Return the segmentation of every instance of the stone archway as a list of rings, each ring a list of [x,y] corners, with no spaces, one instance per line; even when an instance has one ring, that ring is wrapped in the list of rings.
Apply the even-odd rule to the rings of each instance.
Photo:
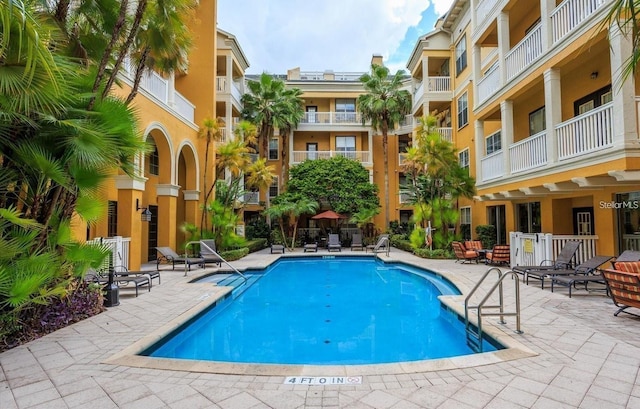
[[[177,162],[176,183],[180,188],[177,204],[177,215],[176,219],[177,239],[179,243],[184,243],[187,238],[180,228],[185,222],[199,227],[201,211],[199,202],[200,196],[200,170],[198,160],[197,151],[195,147],[191,142],[187,140],[180,145],[177,156]]]

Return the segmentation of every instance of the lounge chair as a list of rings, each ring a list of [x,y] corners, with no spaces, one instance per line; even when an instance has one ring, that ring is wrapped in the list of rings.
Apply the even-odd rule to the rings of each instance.
[[[186,264],[189,270],[191,269],[191,265],[203,265],[203,257],[187,257],[178,255],[174,250],[169,247],[156,247],[157,252],[161,255],[156,260],[157,264],[157,268],[159,271],[159,266],[161,262],[167,262],[172,264],[173,270],[175,270],[176,263],[179,264]]]
[[[357,249],[363,251],[364,249],[362,238],[362,235],[358,233],[356,233],[352,235],[351,249],[353,251]]]
[[[640,316],[625,310],[631,307],[640,309],[640,274],[633,271],[640,271],[640,263],[636,262],[628,262],[626,263],[620,263],[620,270],[606,269],[602,271],[608,290],[614,304],[619,308],[614,314],[616,317],[621,311],[636,316]],[[632,271],[622,270],[623,267]]]
[[[148,276],[116,276],[114,273],[113,281],[118,287],[120,289],[127,288],[131,288],[135,289],[135,296],[139,296],[139,287],[146,286],[149,292],[151,289],[151,278]],[[103,286],[108,284],[109,282],[108,274],[103,272],[98,272],[94,270],[89,270],[85,275],[85,280],[88,281],[97,283]]]
[[[318,244],[316,243],[308,243],[303,245],[303,252],[317,252],[318,250]]]
[[[612,262],[613,269],[617,270],[616,265],[616,263],[623,262],[633,262],[640,261],[640,251],[629,250],[625,250],[613,261]]]
[[[491,264],[496,265],[501,264],[510,265],[510,245],[495,245],[491,251],[486,252],[485,257],[485,264]]]
[[[332,250],[336,250],[341,251],[341,247],[340,239],[338,234],[329,234],[329,237],[327,247],[327,249],[330,253]]]
[[[454,253],[456,257],[456,262],[461,261],[463,265],[466,261],[470,263],[473,261],[478,263],[479,257],[479,253],[474,250],[468,250],[464,247],[462,243],[455,241],[451,243]]]
[[[551,269],[529,270],[525,273],[524,278],[525,283],[528,285],[529,278],[533,278],[541,281],[541,288],[544,288],[544,282],[545,278],[553,279],[560,276],[570,276],[574,275],[576,276],[580,275],[583,277],[586,275],[592,274],[602,265],[611,259],[611,256],[594,256],[580,264],[574,268],[558,269]],[[560,282],[558,279],[556,282]]]
[[[479,250],[483,250],[482,243],[480,240],[469,240],[464,242],[464,246],[466,250],[473,250],[477,251]]]
[[[365,248],[365,252],[368,252],[370,250],[374,253],[376,253],[380,251],[384,251],[388,247],[389,243],[389,235],[387,234],[383,234],[378,237],[377,243],[368,245]]]
[[[516,266],[512,267],[513,271],[520,274],[526,275],[528,271],[533,270],[537,271],[544,270],[567,269],[573,265],[573,260],[581,242],[577,241],[568,241],[562,248],[555,261],[549,260],[544,260],[537,266]]]
[[[139,276],[148,277],[152,286],[152,282],[153,284],[153,279],[157,279],[159,285],[161,282],[160,270],[134,271],[130,271],[127,267],[123,266],[114,266],[114,273],[116,277],[116,281],[121,277],[134,277]]]
[[[200,240],[200,257],[202,257],[202,262],[201,266],[204,268],[205,264],[216,264],[221,267],[223,260],[217,252],[215,240],[209,239],[204,240]]]
[[[281,244],[272,244],[270,249],[271,253],[272,254],[276,253],[280,253],[284,254],[285,250],[285,246]]]

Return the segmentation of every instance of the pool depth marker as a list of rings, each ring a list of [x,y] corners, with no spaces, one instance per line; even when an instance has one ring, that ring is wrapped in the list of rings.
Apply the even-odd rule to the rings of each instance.
[[[284,383],[284,384],[307,385],[349,385],[362,384],[362,376],[350,376],[338,377],[334,376],[324,377],[305,377],[299,376],[297,377],[286,377]]]

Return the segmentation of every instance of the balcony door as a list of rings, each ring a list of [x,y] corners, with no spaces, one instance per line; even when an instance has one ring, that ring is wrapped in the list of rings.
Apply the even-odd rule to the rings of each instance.
[[[307,155],[307,159],[311,160],[315,160],[318,159],[318,144],[316,143],[307,143],[306,146]]]
[[[317,123],[317,112],[318,110],[317,106],[306,106],[307,118],[307,122],[310,123]]]
[[[148,255],[147,260],[150,261],[156,260],[157,257],[156,246],[158,246],[158,205],[151,205],[147,208],[151,213],[151,219],[148,223]]]

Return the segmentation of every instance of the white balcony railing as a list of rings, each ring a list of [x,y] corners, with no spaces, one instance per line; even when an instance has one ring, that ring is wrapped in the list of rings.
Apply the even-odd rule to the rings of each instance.
[[[444,92],[451,91],[450,82],[450,76],[429,76],[427,80],[428,82],[428,92]]]
[[[371,153],[368,151],[293,151],[292,159],[292,163],[300,163],[306,160],[328,159],[337,156],[343,156],[362,163],[371,163]]]
[[[147,91],[156,98],[162,102],[166,104],[168,103],[168,81],[155,72],[151,72],[143,75],[140,82],[140,86]]]
[[[335,125],[337,124],[342,125],[362,125],[362,118],[361,113],[357,112],[306,112],[300,123],[301,124]]]
[[[547,157],[546,130],[529,137],[510,146],[509,149],[511,173],[516,173],[542,166],[547,163]]]
[[[217,77],[216,78],[216,91],[220,93],[224,93],[228,92],[227,85],[227,78],[223,76],[219,76]]]
[[[240,88],[240,85],[235,82],[232,82],[231,91],[231,96],[239,103],[241,102],[242,92]]]
[[[559,5],[554,10],[551,14],[551,20],[552,40],[554,44],[562,39],[571,32],[579,25],[608,1],[606,0],[565,0]]]
[[[191,122],[194,122],[195,105],[194,105],[182,95],[176,91],[175,94],[175,109],[178,114]]]
[[[535,28],[530,31],[505,57],[506,76],[507,80],[514,78],[534,61],[541,56],[543,51],[542,38],[542,27],[539,23]]]
[[[424,93],[424,82],[421,82],[417,87],[414,92],[414,94],[413,98],[414,104],[419,102],[419,100],[423,97]]]
[[[501,177],[504,175],[504,158],[503,151],[501,150],[481,158],[481,172],[483,181],[487,181]]]
[[[476,10],[476,14],[477,22],[478,26],[481,26],[485,19],[489,16],[491,11],[495,6],[499,0],[481,0],[478,5]]]
[[[486,72],[482,78],[478,82],[478,98],[479,102],[484,101],[494,94],[498,89],[500,84],[499,67],[498,63]]]
[[[556,126],[556,137],[558,145],[558,158],[561,160],[578,156],[587,153],[596,151],[600,149],[612,146],[613,142],[613,106],[611,102],[581,115],[575,117]]]
[[[412,198],[412,196],[409,192],[400,190],[402,191],[399,191],[399,203],[403,204],[410,203]]]
[[[439,127],[441,128],[437,128],[437,130],[441,136],[442,139],[452,143],[452,128],[450,127]]]

